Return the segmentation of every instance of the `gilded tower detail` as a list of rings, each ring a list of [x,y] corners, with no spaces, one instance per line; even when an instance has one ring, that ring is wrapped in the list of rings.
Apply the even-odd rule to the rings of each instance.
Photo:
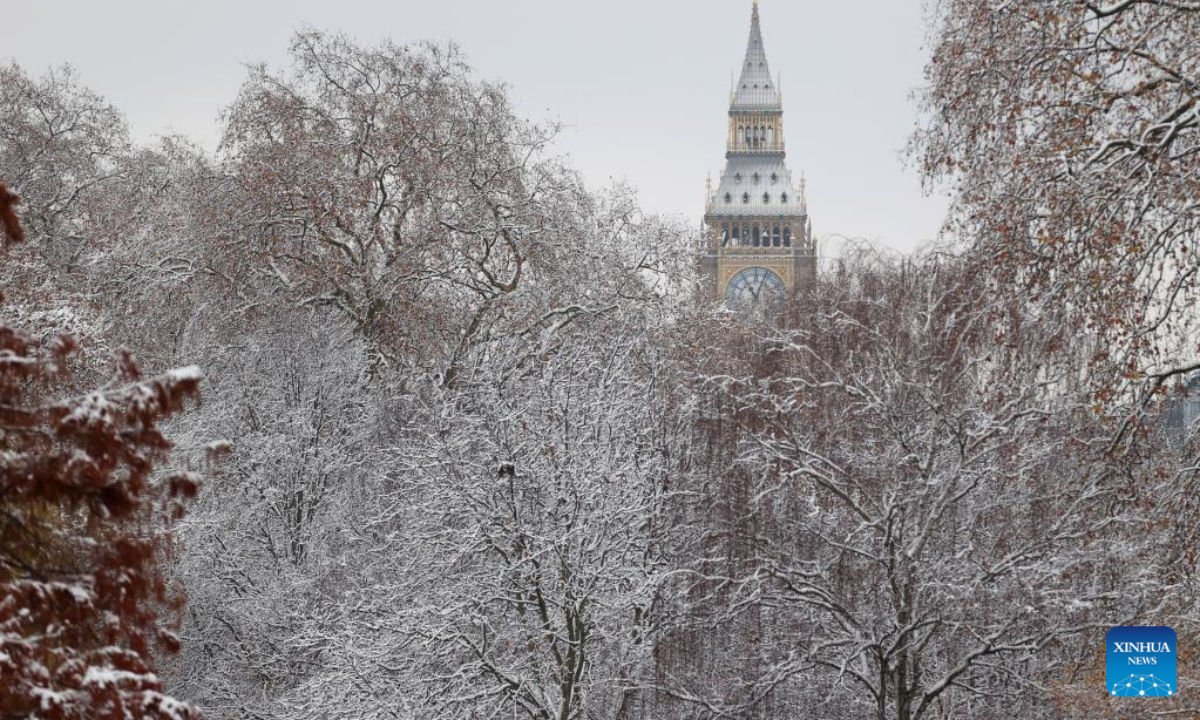
[[[787,166],[783,125],[782,95],[769,70],[762,37],[757,0],[753,8],[749,41],[739,80],[731,92],[725,169],[715,190],[709,181],[705,214],[706,244],[702,261],[714,297],[736,301],[753,300],[787,293],[814,280],[816,269],[816,247],[808,215],[804,180],[797,187]]]

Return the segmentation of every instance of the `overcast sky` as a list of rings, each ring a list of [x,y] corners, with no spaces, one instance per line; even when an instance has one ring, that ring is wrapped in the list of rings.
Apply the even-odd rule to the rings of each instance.
[[[11,59],[36,75],[52,65],[71,63],[85,82],[124,111],[139,140],[172,131],[184,133],[212,149],[217,142],[219,110],[233,100],[249,61],[283,66],[290,33],[305,27],[342,31],[367,44],[388,37],[401,43],[426,39],[458,42],[480,75],[508,82],[519,108],[530,118],[560,120],[568,126],[559,146],[595,186],[622,179],[638,189],[646,210],[679,215],[700,223],[706,175],[718,176],[723,160],[730,75],[740,66],[748,35],[751,0],[231,0],[39,0],[20,3],[4,0],[6,20],[0,31],[0,58]],[[817,234],[864,237],[897,249],[909,250],[936,236],[945,208],[944,199],[923,197],[916,173],[903,167],[903,149],[917,117],[910,94],[922,84],[925,30],[921,0],[762,0],[764,44],[773,71],[782,75],[789,164],[808,175],[809,207]]]

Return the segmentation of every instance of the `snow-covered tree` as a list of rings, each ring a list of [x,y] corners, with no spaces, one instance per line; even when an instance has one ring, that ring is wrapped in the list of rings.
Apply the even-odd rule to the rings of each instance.
[[[535,126],[514,114],[505,88],[476,79],[455,48],[356,45],[341,37],[307,31],[293,39],[291,72],[280,74],[255,66],[228,114],[223,146],[229,178],[213,208],[226,216],[230,232],[222,238],[231,258],[253,258],[231,275],[251,273],[297,305],[329,307],[345,315],[391,364],[437,370],[452,382],[466,353],[490,335],[492,324],[533,323],[511,299],[533,281],[544,291],[571,291],[561,267],[567,255],[578,253],[587,237],[595,234],[593,200],[578,177],[545,152],[556,130]]]
[[[662,410],[667,376],[660,351],[646,345],[636,326],[619,335],[614,324],[601,322],[607,341],[598,344],[580,336],[547,353],[494,361],[464,380],[462,391],[440,398],[399,452],[401,469],[388,505],[417,501],[389,531],[406,530],[422,552],[406,559],[405,572],[421,584],[411,606],[396,614],[407,640],[402,646],[422,690],[423,714],[449,718],[476,718],[481,709],[535,719],[570,720],[587,717],[618,717],[636,671],[649,655],[648,631],[659,575],[666,570],[657,542],[668,485],[678,468],[680,429]]]

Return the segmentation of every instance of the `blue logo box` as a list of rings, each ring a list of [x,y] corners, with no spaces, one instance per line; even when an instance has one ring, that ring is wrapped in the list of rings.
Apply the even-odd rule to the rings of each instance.
[[[1177,693],[1177,636],[1173,628],[1161,627],[1114,627],[1106,635],[1106,688],[1109,696],[1126,697],[1169,697]]]

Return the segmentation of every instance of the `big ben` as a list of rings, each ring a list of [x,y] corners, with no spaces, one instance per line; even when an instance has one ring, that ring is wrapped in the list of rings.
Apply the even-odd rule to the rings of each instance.
[[[758,2],[754,2],[749,39],[739,78],[731,92],[725,168],[715,189],[709,184],[704,222],[706,234],[702,263],[712,297],[733,302],[758,301],[784,295],[813,281],[816,271],[816,247],[808,214],[804,180],[797,186],[787,165],[783,125],[782,93],[769,69],[761,29]]]

